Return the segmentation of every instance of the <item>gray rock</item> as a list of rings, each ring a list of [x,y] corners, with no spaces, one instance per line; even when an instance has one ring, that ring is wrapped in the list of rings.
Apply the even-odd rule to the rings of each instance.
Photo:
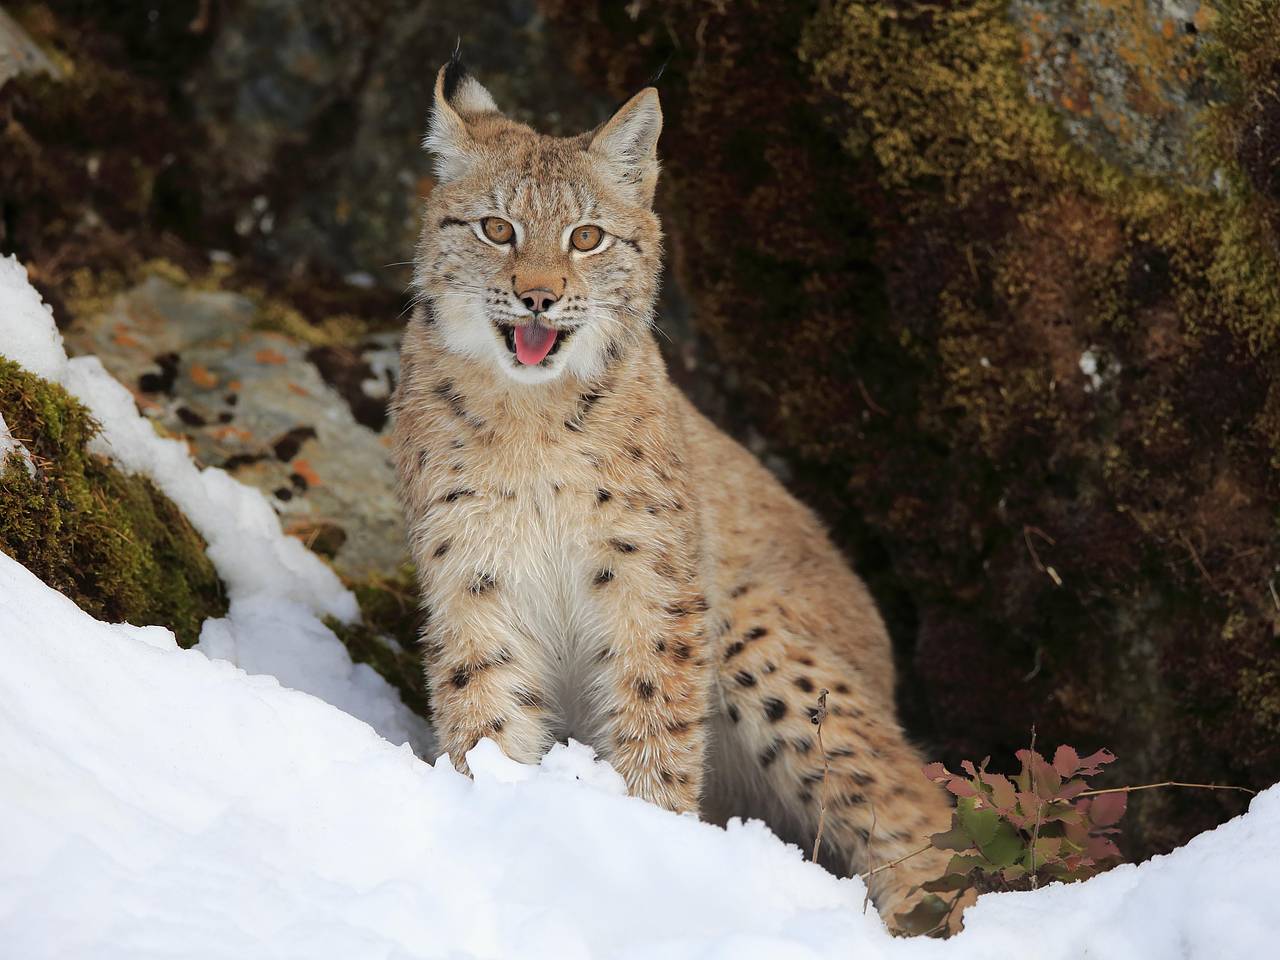
[[[332,388],[307,358],[308,346],[279,333],[255,328],[256,308],[250,300],[232,293],[188,290],[156,276],[115,297],[108,309],[78,322],[64,334],[72,352],[97,354],[112,373],[133,390],[140,408],[168,433],[185,438],[199,462],[229,469],[237,478],[264,491],[277,510],[285,529],[331,559],[340,574],[357,579],[393,574],[408,558],[385,437],[357,421],[347,400]],[[392,333],[362,344],[370,359],[354,361],[374,371],[363,385],[375,402],[386,394],[399,368]]]
[[[1204,31],[1209,23],[1207,6],[1198,0],[1134,0],[1120,4],[1111,0],[1013,0],[1009,10],[1023,38],[1023,66],[1031,96],[1054,107],[1068,135],[1080,145],[1134,172],[1175,177],[1192,184],[1207,185],[1212,175],[1196,166],[1194,144],[1200,111],[1214,96],[1203,70]]]
[[[61,78],[62,72],[15,20],[0,7],[0,88],[11,78],[24,74],[46,74],[57,78]]]

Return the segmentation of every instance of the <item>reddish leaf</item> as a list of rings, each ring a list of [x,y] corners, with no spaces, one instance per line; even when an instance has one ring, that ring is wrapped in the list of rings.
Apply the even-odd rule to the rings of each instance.
[[[984,779],[992,794],[991,799],[996,809],[1006,816],[1013,810],[1017,803],[1016,792],[1014,787],[1007,777],[999,774],[987,774]]]
[[[956,796],[968,798],[978,796],[978,794],[970,782],[962,778],[954,777],[945,784],[946,789]]]
[[[1098,861],[1113,858],[1120,858],[1120,851],[1113,842],[1105,837],[1097,836],[1090,836],[1086,845],[1086,853],[1091,860]]]
[[[1066,745],[1060,745],[1054,754],[1053,767],[1064,780],[1074,776],[1080,765],[1080,758],[1074,748]]]
[[[1037,754],[1032,759],[1032,768],[1034,792],[1044,799],[1053,799],[1061,788],[1062,780],[1055,768]]]
[[[1092,798],[1092,802],[1088,809],[1089,818],[1096,825],[1102,827],[1110,826],[1118,822],[1124,814],[1127,804],[1127,794],[1122,792],[1107,794],[1102,794]]]
[[[943,779],[952,776],[942,762],[933,762],[923,766],[922,771],[925,777],[932,781],[937,782]]]
[[[962,760],[961,765],[962,769],[971,777],[978,777],[978,772],[973,763],[968,760]]]
[[[1079,759],[1080,766],[1079,773],[1088,776],[1095,775],[1100,772],[1102,765],[1110,763],[1116,759],[1114,755],[1104,748],[1086,757]]]

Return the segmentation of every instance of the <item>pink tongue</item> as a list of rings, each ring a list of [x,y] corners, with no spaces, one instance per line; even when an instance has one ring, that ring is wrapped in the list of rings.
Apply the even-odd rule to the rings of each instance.
[[[517,359],[524,365],[535,365],[541,362],[548,354],[554,345],[558,335],[557,330],[535,323],[529,325],[516,327],[514,333]]]

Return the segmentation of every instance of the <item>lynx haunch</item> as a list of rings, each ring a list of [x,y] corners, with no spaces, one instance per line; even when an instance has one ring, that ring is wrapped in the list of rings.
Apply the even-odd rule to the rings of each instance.
[[[427,201],[415,272],[416,305],[402,344],[402,377],[392,405],[399,486],[426,612],[422,640],[438,738],[457,764],[481,737],[493,738],[512,758],[534,763],[555,740],[572,737],[591,744],[621,772],[633,794],[673,810],[763,817],[782,835],[811,846],[825,795],[824,860],[844,871],[900,858],[949,825],[949,807],[895,721],[890,643],[874,602],[813,517],[751,455],[702,417],[669,381],[650,329],[662,255],[660,226],[652,208],[662,116],[656,90],[643,89],[597,130],[566,139],[544,136],[501,115],[489,93],[454,60],[440,71],[426,145],[436,156],[437,184]],[[901,911],[916,883],[942,872],[934,850],[874,876],[871,886],[882,914]],[[822,736],[831,771],[825,786],[813,719],[823,687],[831,692]]]

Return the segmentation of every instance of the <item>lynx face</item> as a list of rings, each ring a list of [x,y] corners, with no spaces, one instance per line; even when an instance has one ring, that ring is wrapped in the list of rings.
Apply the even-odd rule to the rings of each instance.
[[[443,68],[437,81],[434,110],[425,144],[436,156],[437,184],[426,203],[414,279],[417,296],[428,306],[446,349],[461,356],[492,364],[515,381],[535,385],[567,374],[593,379],[645,333],[650,323],[660,267],[661,233],[651,207],[657,175],[656,142],[662,123],[656,90],[641,91],[599,129],[570,139],[544,136],[501,115],[488,92],[455,62]]]

